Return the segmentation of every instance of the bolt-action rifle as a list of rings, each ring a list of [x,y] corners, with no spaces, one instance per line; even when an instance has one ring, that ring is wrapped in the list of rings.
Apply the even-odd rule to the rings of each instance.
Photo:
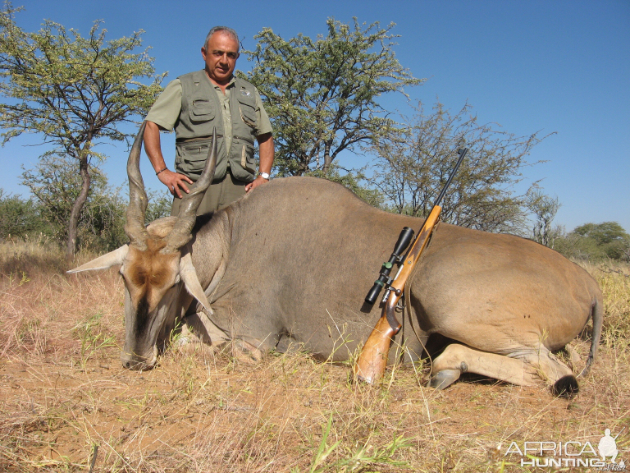
[[[382,288],[386,288],[386,292],[383,298],[383,313],[365,344],[359,357],[353,369],[355,378],[371,384],[380,380],[383,376],[387,361],[391,340],[398,332],[402,326],[394,314],[398,303],[402,297],[406,282],[427,244],[441,213],[440,203],[469,148],[458,149],[459,158],[445,185],[441,191],[411,248],[403,258],[403,253],[413,238],[413,230],[407,227],[402,230],[389,261],[385,262],[381,268],[380,274],[365,299],[366,303],[373,304],[376,300]],[[394,264],[398,265],[399,269],[394,279],[388,278]]]

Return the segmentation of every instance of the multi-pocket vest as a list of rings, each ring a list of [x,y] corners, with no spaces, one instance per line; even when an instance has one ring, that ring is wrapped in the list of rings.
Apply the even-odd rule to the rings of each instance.
[[[254,131],[257,126],[255,91],[253,84],[235,77],[235,86],[231,88],[229,101],[232,129],[232,142],[228,151],[224,139],[224,127],[220,99],[204,70],[199,70],[179,77],[182,87],[182,99],[180,117],[175,125],[177,154],[175,166],[177,171],[188,176],[194,181],[199,177],[203,169],[212,141],[212,131],[216,126],[218,156],[214,182],[224,178],[229,167],[232,174],[238,180],[249,182],[254,180],[256,172],[254,158]]]

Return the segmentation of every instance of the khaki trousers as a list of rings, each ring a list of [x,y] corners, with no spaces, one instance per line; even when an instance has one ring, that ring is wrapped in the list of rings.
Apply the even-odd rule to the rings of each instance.
[[[229,171],[224,179],[219,182],[211,184],[207,190],[197,211],[197,216],[223,209],[236,200],[245,195],[245,188],[247,182],[236,180]],[[174,196],[171,213],[172,217],[178,215],[182,200]]]

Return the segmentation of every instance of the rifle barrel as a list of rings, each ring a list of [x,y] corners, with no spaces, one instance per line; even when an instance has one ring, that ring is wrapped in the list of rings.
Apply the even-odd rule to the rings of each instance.
[[[434,207],[439,205],[448,188],[460,165],[468,151],[468,148],[458,149],[458,154],[460,155],[459,159],[449,177],[447,181],[433,205]]]

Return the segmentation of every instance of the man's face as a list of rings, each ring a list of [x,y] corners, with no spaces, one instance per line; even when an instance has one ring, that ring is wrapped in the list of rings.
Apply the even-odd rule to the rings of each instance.
[[[237,42],[231,36],[224,32],[220,31],[213,34],[207,44],[205,50],[203,47],[201,51],[206,65],[206,71],[211,80],[220,85],[224,85],[229,82],[235,68],[236,60],[239,55]]]

